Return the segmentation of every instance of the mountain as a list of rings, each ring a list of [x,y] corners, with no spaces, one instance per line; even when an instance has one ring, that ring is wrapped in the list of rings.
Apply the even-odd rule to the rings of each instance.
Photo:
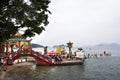
[[[103,44],[99,44],[94,47],[103,48],[117,49],[120,49],[120,44],[115,43],[111,43],[107,44],[108,43],[101,43]]]
[[[63,44],[61,45],[54,45],[53,48],[62,47],[66,47],[68,46]]]
[[[43,48],[44,46],[39,44],[31,43],[31,46],[34,48]]]

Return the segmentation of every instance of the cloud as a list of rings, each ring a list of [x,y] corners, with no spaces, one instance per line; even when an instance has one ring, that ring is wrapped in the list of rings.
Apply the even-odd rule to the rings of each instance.
[[[36,40],[33,40],[33,42],[35,42],[40,43],[47,45],[62,44],[67,42],[70,40],[76,43],[83,45],[93,45],[98,43],[107,42],[109,43],[112,42],[120,43],[120,38],[118,37],[120,33],[120,23],[119,25],[120,17],[120,4],[119,6],[120,1],[118,0],[52,0],[50,4],[50,9],[52,13],[49,18],[50,24],[46,27],[46,31],[44,32],[39,36],[32,38]],[[38,41],[39,39],[39,42]]]

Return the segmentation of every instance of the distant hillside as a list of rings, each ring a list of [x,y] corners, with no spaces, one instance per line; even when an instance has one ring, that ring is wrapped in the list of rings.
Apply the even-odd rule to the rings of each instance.
[[[61,45],[54,45],[53,48],[60,47],[61,46],[66,47],[68,46],[63,44]]]
[[[114,43],[110,43],[112,44],[99,44],[94,47],[96,47],[101,48],[99,47],[103,48],[107,48],[116,49],[120,49],[120,44]]]
[[[44,47],[44,46],[39,44],[31,43],[31,45],[33,48],[37,48]]]

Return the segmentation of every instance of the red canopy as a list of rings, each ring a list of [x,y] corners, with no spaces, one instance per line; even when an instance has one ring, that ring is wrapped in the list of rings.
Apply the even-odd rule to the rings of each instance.
[[[48,53],[48,54],[52,54],[53,55],[57,54],[57,52],[53,50],[49,52]]]

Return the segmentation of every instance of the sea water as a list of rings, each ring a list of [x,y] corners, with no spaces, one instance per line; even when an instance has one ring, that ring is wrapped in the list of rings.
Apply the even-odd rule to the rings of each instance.
[[[119,54],[120,54],[119,50],[115,51],[110,50],[107,52],[111,52],[111,56],[103,56],[96,58],[90,58],[86,59],[84,64],[82,65],[78,65],[62,66],[37,66],[36,69],[32,69],[27,66],[27,65],[25,66],[15,67],[12,69],[6,72],[6,73],[5,77],[9,80],[120,80],[120,58]],[[92,52],[96,53],[97,52],[101,53],[104,51],[102,50],[97,50]],[[88,51],[84,51],[86,52],[90,52],[89,49]]]

